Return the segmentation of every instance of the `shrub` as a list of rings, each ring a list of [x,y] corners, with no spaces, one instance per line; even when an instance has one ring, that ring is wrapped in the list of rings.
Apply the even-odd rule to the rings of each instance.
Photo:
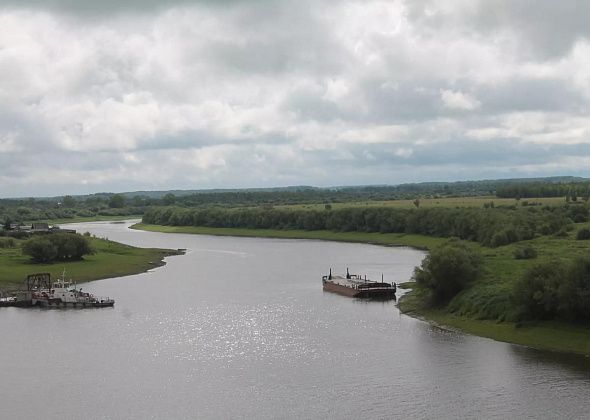
[[[85,255],[94,253],[86,236],[76,234],[64,233],[55,233],[50,235],[34,237],[28,240],[23,246],[23,254],[31,256],[32,260],[36,262],[49,263],[56,261],[79,260]]]
[[[432,294],[432,303],[436,305],[446,303],[458,293],[466,287],[468,283],[480,276],[482,268],[482,260],[481,255],[465,243],[457,240],[451,240],[432,250],[429,255],[425,258],[420,267],[415,269],[414,276],[417,282],[431,290]]]
[[[23,254],[29,255],[34,262],[43,263],[48,263],[52,262],[56,259],[57,255],[57,248],[47,237],[43,236],[44,237],[38,237],[31,239],[24,243],[22,250]]]
[[[579,240],[586,240],[590,239],[590,229],[586,228],[582,228],[577,232],[576,239]]]
[[[516,260],[517,259],[533,259],[537,257],[537,252],[532,246],[528,245],[524,247],[520,247],[516,249],[515,250],[513,254]]]
[[[590,320],[590,258],[585,258],[578,258],[571,263],[567,264],[557,261],[541,263],[530,268],[515,285],[514,292],[514,297],[520,311],[521,319],[545,320],[558,318],[569,321],[585,321]]]
[[[561,277],[565,269],[563,263],[556,261],[542,263],[535,266],[526,271],[524,275],[517,281],[514,287],[514,294],[515,300],[521,311],[520,317],[528,319],[551,319],[555,317],[557,313],[557,292]]]
[[[567,231],[564,227],[554,234],[554,237],[559,238],[566,238],[569,236]]]
[[[0,238],[0,248],[14,248],[16,245],[16,241],[12,238]]]

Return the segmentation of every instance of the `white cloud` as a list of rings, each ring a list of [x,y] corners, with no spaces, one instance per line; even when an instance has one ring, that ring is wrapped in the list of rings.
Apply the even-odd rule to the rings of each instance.
[[[10,187],[1,194],[22,195],[144,188],[193,188],[299,184],[359,184],[462,178],[503,176],[524,167],[543,176],[548,170],[586,171],[580,163],[549,168],[536,162],[539,144],[564,163],[589,141],[590,69],[588,32],[571,9],[544,2],[540,6],[557,15],[554,42],[543,35],[549,21],[536,15],[528,20],[518,14],[522,6],[503,1],[502,12],[491,17],[486,1],[359,1],[271,2],[235,1],[218,8],[213,2],[187,0],[122,6],[105,1],[86,12],[69,2],[52,2],[57,6],[46,10],[33,3],[5,2],[0,14],[0,180]],[[473,147],[485,148],[485,155],[508,138],[516,150],[501,150],[493,164],[469,165],[475,158],[462,152]],[[56,160],[67,162],[68,169],[54,170]],[[347,161],[345,176],[335,166]],[[517,164],[513,160],[515,152],[523,154]],[[412,170],[402,167],[410,161]]]
[[[480,107],[481,103],[474,97],[472,95],[460,92],[456,92],[449,90],[441,90],[441,99],[445,108],[456,110],[462,110],[471,111],[476,109]]]

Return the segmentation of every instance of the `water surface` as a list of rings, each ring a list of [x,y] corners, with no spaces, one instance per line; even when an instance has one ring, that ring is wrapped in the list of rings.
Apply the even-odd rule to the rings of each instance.
[[[83,286],[88,291],[117,298],[115,308],[84,310],[53,310],[4,308],[0,310],[1,345],[0,350],[0,418],[96,419],[289,418],[586,418],[590,409],[590,364],[587,358],[542,352],[471,336],[449,332],[400,314],[393,302],[368,302],[322,292],[320,278],[331,267],[337,272],[351,271],[399,283],[408,279],[425,254],[411,249],[316,241],[218,237],[129,231],[126,224],[88,223],[76,225],[76,229],[130,244],[147,247],[187,248],[187,255],[167,258],[167,265],[144,274],[89,283]]]

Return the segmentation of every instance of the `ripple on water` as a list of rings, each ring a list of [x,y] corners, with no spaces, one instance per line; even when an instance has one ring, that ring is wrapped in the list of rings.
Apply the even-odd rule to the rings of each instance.
[[[311,330],[322,328],[321,322],[310,317],[310,311],[304,307],[281,303],[276,304],[240,305],[220,305],[212,307],[190,308],[181,313],[155,314],[145,317],[136,328],[150,333],[138,337],[152,352],[155,357],[197,361],[201,363],[236,362],[246,363],[250,361],[272,360],[289,361],[297,364],[301,360],[313,360],[320,349],[321,341],[314,338]]]

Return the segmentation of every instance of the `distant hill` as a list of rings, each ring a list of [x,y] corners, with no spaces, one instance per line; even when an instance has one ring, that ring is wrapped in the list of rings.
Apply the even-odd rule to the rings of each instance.
[[[360,199],[381,199],[405,198],[422,195],[463,196],[494,195],[499,188],[514,185],[545,184],[567,184],[590,183],[590,178],[567,176],[558,176],[554,177],[497,179],[493,180],[473,180],[449,182],[430,182],[383,185],[334,186],[330,187],[298,186],[276,187],[270,188],[216,189],[169,190],[147,191],[134,191],[117,193],[109,192],[102,192],[85,195],[77,195],[71,196],[78,201],[85,201],[92,198],[106,200],[118,193],[128,199],[139,197],[158,201],[170,193],[178,198],[193,196],[208,196],[215,195],[227,197],[235,194],[256,196],[273,194],[286,195],[308,195],[312,197],[342,195],[349,199],[354,196]],[[37,200],[52,201],[62,201],[63,195],[55,197],[33,197]],[[17,198],[1,200],[26,200]]]

